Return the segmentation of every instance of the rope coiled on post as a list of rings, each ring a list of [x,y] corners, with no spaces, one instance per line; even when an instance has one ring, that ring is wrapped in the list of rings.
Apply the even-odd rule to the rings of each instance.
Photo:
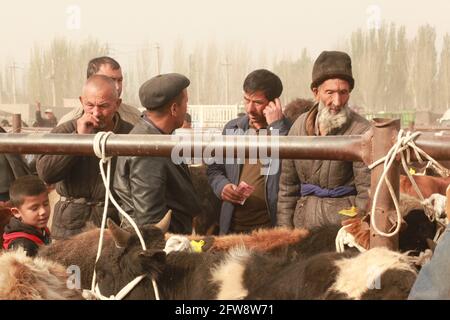
[[[376,187],[371,210],[371,224],[376,233],[385,237],[391,237],[396,235],[400,230],[402,218],[399,207],[399,203],[391,183],[387,178],[387,174],[398,154],[401,156],[401,161],[403,168],[412,184],[414,189],[423,203],[424,198],[417,184],[409,171],[408,165],[411,161],[411,149],[412,149],[419,163],[423,163],[423,156],[435,166],[445,172],[445,168],[415,144],[414,140],[422,133],[418,132],[413,133],[400,130],[398,134],[396,142],[389,151],[386,156],[369,165],[369,169],[371,170],[382,163],[384,163],[384,169]],[[397,224],[395,230],[389,234],[381,231],[376,224],[375,220],[376,210],[376,206],[383,181],[385,182],[395,206],[397,217]],[[429,211],[426,207],[425,210],[431,222],[434,221],[434,214],[429,212]]]

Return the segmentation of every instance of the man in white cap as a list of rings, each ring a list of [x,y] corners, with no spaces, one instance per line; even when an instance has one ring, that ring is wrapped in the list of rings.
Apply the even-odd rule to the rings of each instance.
[[[45,118],[42,117],[41,112],[41,106],[40,102],[36,102],[36,112],[35,117],[36,115],[36,120],[34,124],[33,123],[33,127],[55,127],[57,124],[57,120],[54,114],[53,113],[52,109],[48,108],[44,111],[45,115]]]

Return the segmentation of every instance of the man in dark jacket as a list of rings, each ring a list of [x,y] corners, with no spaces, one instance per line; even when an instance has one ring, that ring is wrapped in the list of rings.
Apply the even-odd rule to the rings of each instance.
[[[82,232],[88,221],[92,221],[95,225],[100,226],[104,204],[105,188],[99,170],[99,160],[95,156],[49,155],[39,155],[36,166],[39,176],[48,184],[56,184],[56,190],[61,197],[55,206],[52,224],[52,234],[54,239],[63,239]],[[122,120],[117,110],[121,102],[113,80],[106,76],[100,75],[95,75],[88,79],[83,89],[83,94],[80,100],[83,106],[83,115],[77,119],[62,124],[53,129],[51,133],[80,134],[93,134],[99,131],[111,131],[118,134],[127,134],[131,130],[132,125]],[[111,218],[119,223],[117,211],[112,205],[108,210]],[[116,162],[113,158],[111,168],[114,173]]]
[[[361,162],[319,160],[291,160],[287,159],[282,161],[282,171],[280,179],[280,188],[278,200],[278,225],[299,228],[311,228],[329,224],[339,225],[346,218],[364,214],[368,203],[368,190],[370,186],[370,172],[366,165]],[[288,136],[361,135],[370,128],[370,124],[367,120],[350,109],[348,103],[354,84],[350,57],[346,53],[333,51],[324,51],[317,59],[313,67],[311,88],[315,96],[316,104],[308,112],[301,115],[292,126]]]
[[[278,165],[278,158],[275,163],[269,162],[267,170],[262,170],[266,165],[259,161],[255,164],[247,160],[242,164],[237,163],[229,164],[216,163],[209,166],[207,172],[209,182],[216,196],[223,201],[220,216],[220,233],[225,234],[231,232],[249,232],[255,229],[276,226],[277,201],[279,178],[279,169],[271,170],[269,166]],[[283,115],[279,98],[283,89],[282,83],[278,76],[267,70],[261,69],[254,71],[247,76],[243,86],[246,115],[233,120],[226,124],[222,134],[226,135],[259,134],[260,130],[268,129],[271,134],[287,135],[290,126],[289,122]],[[238,184],[245,183],[255,188],[253,192],[247,199],[238,189]]]
[[[0,202],[5,202],[9,200],[9,189],[13,181],[22,176],[32,173],[24,160],[21,155],[17,154],[0,154]],[[0,133],[6,133],[6,131],[0,126]]]
[[[168,158],[158,157],[119,157],[115,176],[114,189],[121,199],[124,210],[132,216],[138,225],[153,224],[159,222],[170,208],[173,212],[169,230],[174,233],[188,234],[192,233],[192,218],[200,213],[200,207],[196,197],[188,167],[184,164],[177,165]],[[156,76],[144,83],[139,90],[139,95],[141,103],[147,110],[129,134],[144,134],[169,135],[182,126],[185,118],[188,98],[187,89],[190,81],[183,75],[173,73]]]

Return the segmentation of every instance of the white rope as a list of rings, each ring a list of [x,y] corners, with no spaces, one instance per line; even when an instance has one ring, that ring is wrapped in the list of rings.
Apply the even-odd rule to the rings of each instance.
[[[94,152],[100,160],[99,164],[101,176],[105,186],[105,203],[102,220],[100,234],[98,249],[95,264],[96,265],[101,254],[103,243],[104,231],[106,227],[107,212],[110,200],[121,214],[122,214],[133,227],[138,236],[143,250],[147,250],[143,237],[138,227],[134,221],[118,204],[114,198],[110,190],[111,161],[112,157],[107,157],[105,152],[106,148],[106,143],[109,136],[114,134],[111,132],[98,132],[94,138],[93,146]],[[105,300],[119,300],[124,298],[145,276],[143,275],[137,277],[115,295],[112,295],[109,299],[101,294],[97,284],[96,286],[96,280],[95,265],[91,287],[91,294],[100,299]],[[152,278],[153,286],[156,300],[160,300],[158,288],[155,280]],[[105,175],[104,164],[107,164],[107,172]]]
[[[164,251],[168,254],[172,252],[192,252],[190,240],[185,236],[179,235],[173,235],[166,241],[166,245],[165,246]]]
[[[95,296],[97,299],[104,300],[121,300],[127,296],[129,292],[131,292],[138,283],[145,278],[145,275],[141,275],[136,278],[130,282],[115,295],[111,295],[110,297],[103,296],[100,291],[98,284],[97,283],[94,289]]]
[[[387,178],[387,174],[398,154],[400,154],[402,166],[420,199],[424,201],[423,196],[417,184],[409,171],[408,165],[410,162],[410,148],[414,151],[416,157],[420,164],[423,162],[422,156],[438,167],[443,167],[435,160],[423,151],[421,148],[417,147],[414,141],[422,132],[417,132],[413,133],[400,130],[397,137],[397,141],[389,151],[386,156],[376,161],[368,167],[372,169],[384,162],[384,169],[376,187],[371,212],[371,224],[377,234],[387,237],[391,237],[397,234],[400,230],[402,218],[399,207],[399,203],[391,183]],[[375,222],[376,206],[383,181],[385,182],[395,206],[397,217],[397,224],[395,230],[390,233],[385,233],[379,230]],[[430,211],[425,207],[425,211],[432,222],[434,219],[434,214],[429,212]]]
[[[341,253],[345,252],[345,245],[357,248],[360,252],[364,252],[368,250],[358,244],[355,239],[354,236],[347,231],[346,228],[351,226],[353,224],[350,224],[350,225],[342,227],[338,232],[335,241],[336,248],[336,252]]]

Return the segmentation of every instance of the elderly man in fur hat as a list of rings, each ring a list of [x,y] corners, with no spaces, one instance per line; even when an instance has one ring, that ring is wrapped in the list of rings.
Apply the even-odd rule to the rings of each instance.
[[[318,160],[283,160],[278,203],[277,222],[281,226],[310,228],[330,224],[340,224],[343,219],[361,214],[365,211],[368,201],[368,190],[370,186],[370,176],[369,169],[361,162]],[[368,121],[350,109],[348,103],[355,82],[352,74],[351,59],[345,52],[329,51],[323,51],[316,60],[313,68],[311,89],[314,95],[316,103],[312,109],[298,118],[289,131],[290,136],[360,135],[369,129],[370,125]]]

